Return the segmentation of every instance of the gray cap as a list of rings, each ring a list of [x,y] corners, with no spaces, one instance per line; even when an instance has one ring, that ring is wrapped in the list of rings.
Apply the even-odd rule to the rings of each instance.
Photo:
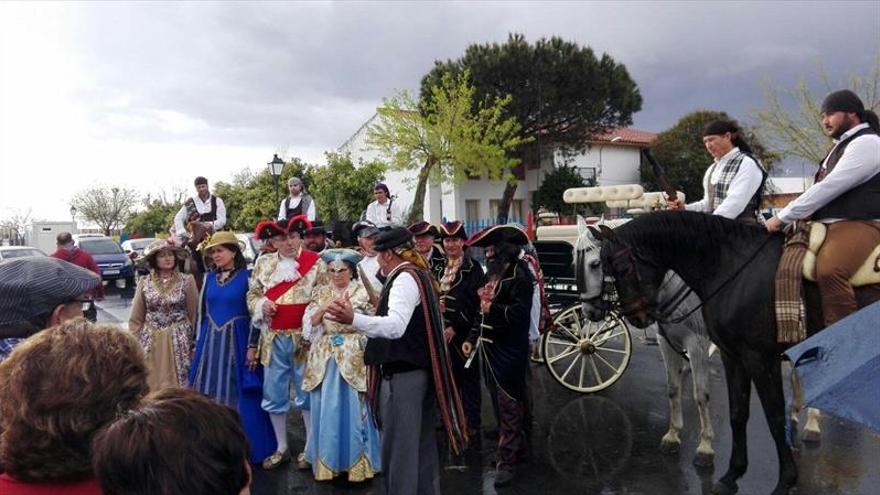
[[[378,227],[372,222],[366,220],[362,220],[354,224],[352,228],[352,233],[359,238],[369,237],[375,235],[379,233]]]
[[[96,288],[101,284],[101,279],[96,273],[64,261],[49,257],[27,257],[0,262],[0,326],[9,326],[28,321],[35,317],[51,312],[58,305],[71,302],[86,292]]]

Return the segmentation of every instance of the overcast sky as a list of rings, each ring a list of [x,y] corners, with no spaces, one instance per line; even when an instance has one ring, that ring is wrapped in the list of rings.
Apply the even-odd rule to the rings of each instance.
[[[0,218],[14,209],[32,208],[36,217],[66,220],[71,195],[93,184],[122,185],[146,192],[191,188],[193,176],[204,175],[213,181],[230,179],[236,170],[263,168],[275,152],[322,164],[324,151],[335,149],[372,115],[378,103],[401,89],[414,89],[436,59],[457,58],[470,43],[503,42],[510,32],[521,32],[531,41],[553,34],[588,46],[626,65],[645,99],[633,127],[657,132],[667,128],[688,111],[705,108],[723,110],[744,121],[763,104],[762,81],[791,86],[801,77],[811,78],[821,65],[829,74],[866,73],[880,47],[880,2],[596,2],[556,3],[540,2],[298,3],[0,3]]]

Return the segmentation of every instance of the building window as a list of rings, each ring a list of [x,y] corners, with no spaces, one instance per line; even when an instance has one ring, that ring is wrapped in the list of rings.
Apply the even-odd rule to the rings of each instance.
[[[465,200],[465,222],[477,222],[480,218],[480,211],[479,213],[480,199],[475,199],[471,200]]]
[[[578,167],[577,171],[578,171],[581,176],[587,181],[591,181],[595,183],[597,176],[597,171],[596,167]]]
[[[520,199],[514,199],[511,204],[508,217],[509,221],[522,221],[523,217],[523,201]],[[500,202],[500,200],[494,199],[490,201],[490,210],[492,218],[497,218]]]

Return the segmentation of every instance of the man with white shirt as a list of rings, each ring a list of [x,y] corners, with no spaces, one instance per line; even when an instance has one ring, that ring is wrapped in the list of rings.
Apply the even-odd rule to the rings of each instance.
[[[822,300],[824,322],[827,326],[857,310],[854,292],[849,280],[880,242],[880,135],[877,115],[864,107],[863,103],[856,94],[847,89],[830,93],[823,102],[821,109],[822,124],[826,132],[836,143],[823,161],[815,177],[815,184],[766,223],[767,231],[776,232],[792,221],[810,219],[827,225],[827,234],[816,258],[816,277]]]
[[[763,218],[759,213],[762,189],[767,175],[762,165],[751,156],[751,149],[742,137],[743,131],[735,121],[727,120],[717,120],[708,124],[703,131],[703,142],[714,161],[705,174],[703,179],[704,197],[699,201],[685,205],[678,199],[671,200],[667,202],[669,209],[684,209],[718,215],[752,224],[763,223]]]
[[[289,195],[279,204],[278,221],[284,222],[297,215],[305,215],[310,222],[316,221],[316,208],[315,203],[311,195],[307,193],[303,181],[297,177],[291,177],[288,181],[288,185]]]
[[[377,254],[373,249],[374,241],[380,230],[371,222],[367,221],[359,221],[353,225],[352,232],[356,238],[361,253],[363,257],[357,265],[358,276],[364,285],[370,298],[371,303],[375,306],[378,302],[378,298],[383,286],[384,275],[380,274],[380,269],[377,258]]]
[[[222,199],[210,193],[207,178],[198,176],[194,181],[197,195],[186,200],[174,218],[174,226],[175,234],[182,237],[188,237],[187,226],[192,222],[200,222],[210,234],[220,230],[226,225],[226,209]]]
[[[366,210],[364,219],[371,222],[379,228],[399,225],[403,225],[403,217],[400,205],[391,198],[388,187],[384,183],[378,182],[373,189],[375,200],[369,204]]]
[[[369,338],[364,353],[364,362],[369,365],[367,392],[368,402],[382,432],[381,451],[385,492],[391,494],[412,494],[431,495],[440,493],[438,450],[435,434],[435,411],[439,411],[453,451],[461,451],[467,444],[467,430],[463,411],[452,373],[443,335],[443,325],[437,293],[422,260],[413,248],[412,235],[404,227],[394,227],[379,234],[373,246],[378,253],[379,264],[387,279],[374,316],[353,313],[350,301],[343,299],[332,302],[326,310],[330,318],[345,324],[350,324]]]

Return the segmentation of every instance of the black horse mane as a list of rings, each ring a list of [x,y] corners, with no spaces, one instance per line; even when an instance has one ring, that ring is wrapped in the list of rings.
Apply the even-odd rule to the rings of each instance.
[[[640,216],[614,230],[617,239],[631,245],[650,245],[653,252],[662,257],[689,252],[711,253],[718,250],[722,245],[743,246],[751,246],[764,240],[769,235],[763,227],[750,225],[715,215],[686,211],[660,211]]]

